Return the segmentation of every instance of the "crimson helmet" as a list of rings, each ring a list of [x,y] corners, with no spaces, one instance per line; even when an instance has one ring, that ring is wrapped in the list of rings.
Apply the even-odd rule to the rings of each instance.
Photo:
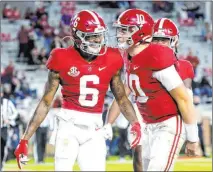
[[[150,42],[152,41],[152,37],[153,31],[154,21],[150,15],[146,12],[142,10],[138,9],[129,9],[120,14],[117,20],[113,25],[116,29],[117,35],[116,35],[118,42],[118,46],[123,49],[126,49],[133,45],[137,45],[143,42]],[[123,43],[122,43],[118,40],[121,38],[125,38],[126,36],[127,40],[127,41]]]
[[[170,46],[171,48],[175,48],[178,42],[179,36],[179,31],[176,25],[172,20],[166,18],[162,18],[160,19],[159,19],[155,22],[154,29],[153,39],[162,38],[166,38],[170,39]]]
[[[77,46],[79,48],[83,51],[89,54],[96,55],[101,55],[105,54],[106,50],[106,33],[107,29],[105,24],[102,18],[96,12],[88,10],[83,10],[78,13],[71,19],[71,23],[70,25],[71,29],[71,33],[74,40],[74,42]],[[99,41],[97,43],[97,39],[98,37]]]

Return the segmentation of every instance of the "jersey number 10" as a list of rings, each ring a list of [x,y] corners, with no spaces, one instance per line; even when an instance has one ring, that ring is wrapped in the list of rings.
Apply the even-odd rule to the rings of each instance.
[[[137,101],[141,102],[142,103],[146,103],[148,99],[148,98],[142,89],[141,90],[139,78],[136,74],[130,74],[129,77],[129,86],[132,91],[134,95],[138,97]],[[133,81],[135,81],[135,88],[133,88]]]

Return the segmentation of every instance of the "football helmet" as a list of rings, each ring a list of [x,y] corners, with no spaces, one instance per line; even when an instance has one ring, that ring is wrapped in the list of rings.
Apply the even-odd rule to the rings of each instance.
[[[106,45],[106,35],[107,29],[105,24],[102,18],[96,12],[88,10],[82,10],[74,16],[71,20],[70,28],[71,26],[71,32],[74,42],[78,48],[84,52],[94,55],[101,55],[105,54],[107,48]]]
[[[124,49],[126,49],[134,45],[137,45],[144,42],[151,42],[152,40],[154,21],[150,15],[146,12],[142,10],[138,9],[129,9],[120,14],[116,22],[114,22],[113,26],[116,27],[116,35],[119,48]]]
[[[171,40],[170,41],[170,47],[174,49],[175,49],[178,43],[179,37],[179,31],[175,23],[171,20],[167,18],[162,18],[160,19],[159,19],[155,22],[154,29],[153,39],[157,39],[156,40],[163,38]]]

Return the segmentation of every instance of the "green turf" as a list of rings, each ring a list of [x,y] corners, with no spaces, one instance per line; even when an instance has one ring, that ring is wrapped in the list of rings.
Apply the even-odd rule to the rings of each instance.
[[[175,165],[175,171],[212,171],[212,159],[210,158],[202,158],[190,159],[186,159],[180,158],[182,159],[178,159],[177,163]],[[106,167],[107,171],[132,171],[132,162],[129,160],[123,163],[122,163],[116,160],[119,158],[115,157],[113,157],[108,160],[107,161],[107,165]],[[32,160],[25,166],[23,170],[44,171],[53,171],[54,169],[53,162],[53,158],[46,158],[45,160],[45,164],[34,164],[34,161]],[[16,161],[12,160],[13,161],[8,161],[5,165],[3,170],[10,171],[17,171],[18,169],[16,163]],[[74,167],[74,170],[79,170],[79,168],[76,164]]]

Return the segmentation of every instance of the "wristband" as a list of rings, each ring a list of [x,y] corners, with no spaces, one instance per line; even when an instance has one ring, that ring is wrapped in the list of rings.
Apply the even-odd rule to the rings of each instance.
[[[185,124],[186,134],[186,139],[191,142],[198,142],[199,140],[198,133],[198,129],[197,124]]]

